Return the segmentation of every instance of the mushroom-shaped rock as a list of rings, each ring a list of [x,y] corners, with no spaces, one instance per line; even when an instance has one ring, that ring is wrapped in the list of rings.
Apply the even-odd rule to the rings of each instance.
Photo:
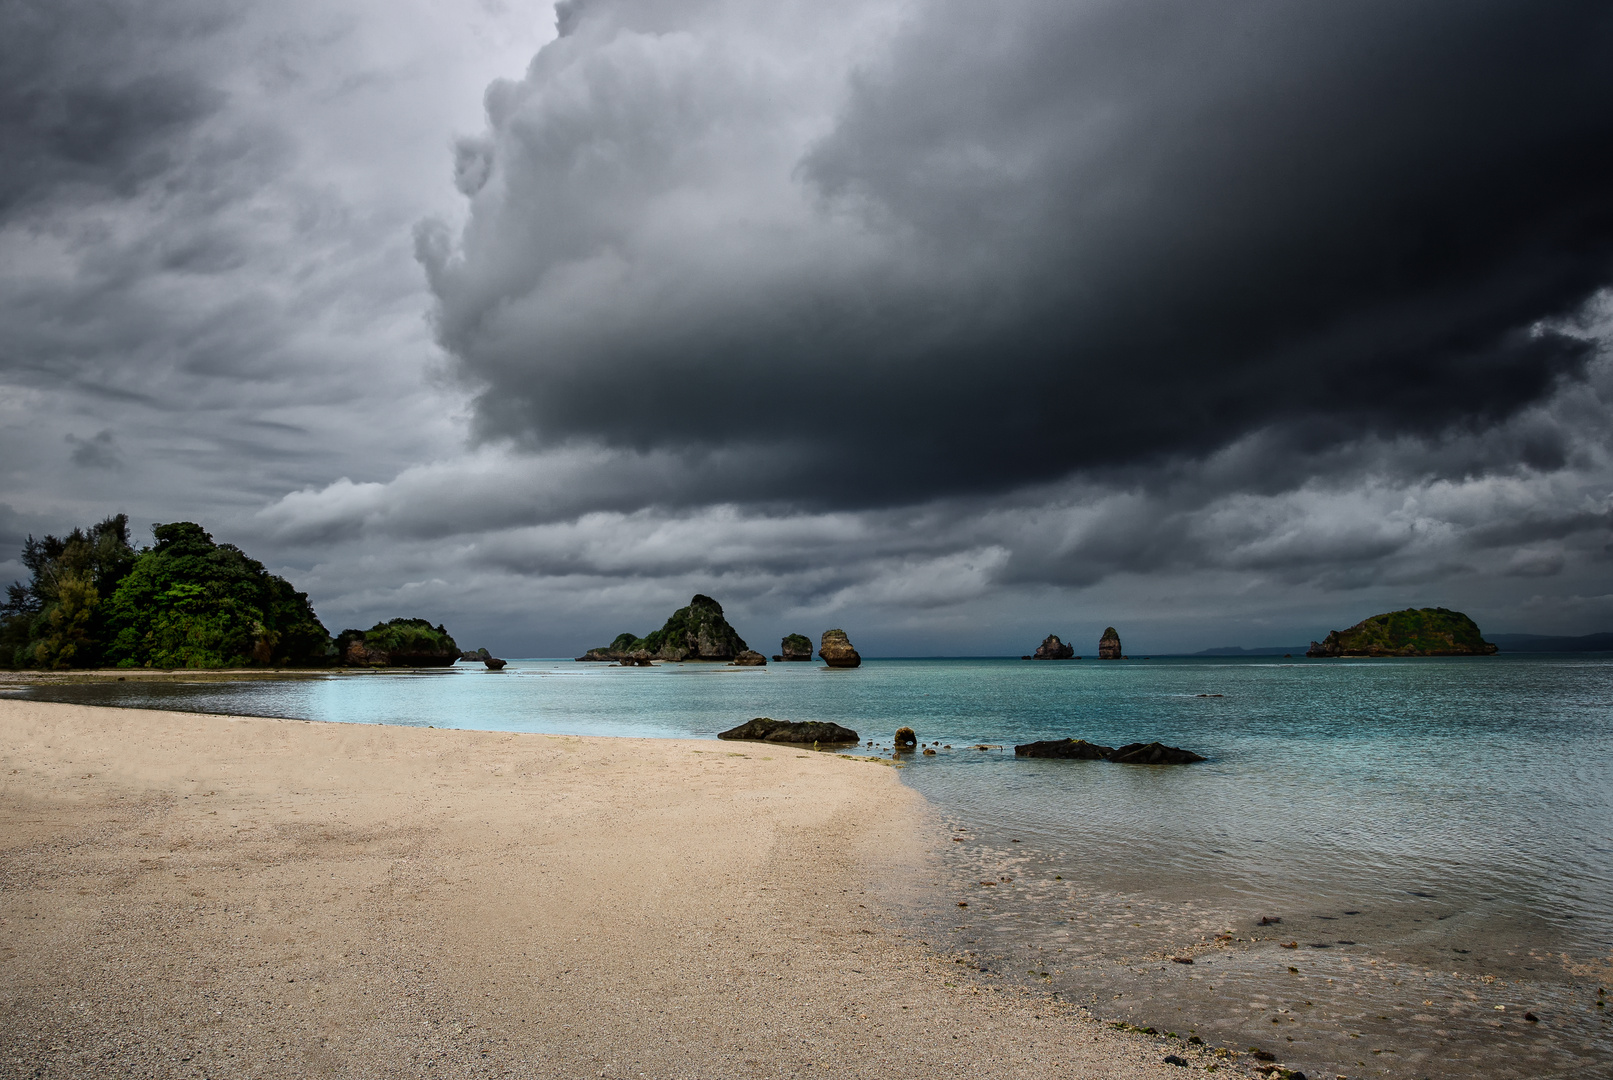
[[[839,668],[854,668],[860,666],[861,658],[857,651],[853,648],[845,631],[841,629],[831,629],[823,633],[818,654],[828,666]]]
[[[1121,641],[1117,631],[1112,627],[1107,627],[1099,643],[1098,652],[1099,659],[1121,659],[1123,655]]]
[[[1207,759],[1195,753],[1184,749],[1166,746],[1156,741],[1147,744],[1139,743],[1128,744],[1113,751],[1108,758],[1111,762],[1126,764],[1164,765],[1201,762]]]
[[[1074,657],[1073,645],[1063,643],[1057,635],[1049,635],[1029,658],[1035,660],[1057,660],[1070,659]]]
[[[1105,760],[1114,752],[1113,748],[1091,743],[1083,739],[1068,738],[1059,740],[1047,740],[1014,746],[1016,757],[1088,760]]]
[[[487,669],[493,671],[500,671],[506,666],[507,661],[503,659],[490,656],[486,656],[481,658]]]
[[[911,750],[917,746],[917,738],[913,728],[904,726],[896,730],[893,741],[896,750]]]
[[[718,738],[728,740],[742,740],[805,744],[819,743],[830,744],[854,743],[860,740],[858,733],[835,723],[814,721],[796,722],[781,721],[765,717],[759,717],[719,734]]]
[[[763,655],[753,650],[746,649],[739,653],[735,658],[731,666],[764,666],[767,661]]]

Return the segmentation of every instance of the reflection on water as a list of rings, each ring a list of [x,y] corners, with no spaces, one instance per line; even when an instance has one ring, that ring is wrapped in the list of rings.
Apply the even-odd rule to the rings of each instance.
[[[329,720],[612,735],[707,737],[755,715],[837,721],[885,743],[901,724],[954,749],[911,758],[901,775],[964,831],[944,854],[950,870],[941,907],[920,914],[953,950],[992,973],[1053,986],[1110,1017],[1270,1050],[1292,1066],[1348,1075],[1519,1076],[1608,1067],[1609,1025],[1596,990],[1613,990],[1613,668],[1607,658],[1498,657],[1477,659],[1319,662],[1236,659],[1030,663],[998,660],[870,661],[854,672],[783,663],[758,670],[694,665],[629,670],[561,661],[516,661],[501,674],[466,668],[419,674],[350,674],[297,682],[172,685],[121,684],[33,689],[33,697]],[[1068,734],[1110,744],[1157,739],[1207,755],[1202,765],[1157,768],[1012,758],[1013,743]],[[974,743],[1003,744],[1007,751],[963,750]]]

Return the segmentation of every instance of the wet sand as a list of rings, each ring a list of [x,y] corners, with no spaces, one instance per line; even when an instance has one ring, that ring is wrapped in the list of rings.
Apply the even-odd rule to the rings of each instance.
[[[1181,1077],[1187,1070],[1161,1062],[1168,1051],[1201,1065],[1213,1060],[1193,1046],[1118,1033],[1043,993],[986,988],[902,929],[893,916],[933,874],[932,852],[945,839],[922,800],[881,765],[763,744],[563,737],[334,724],[0,701],[0,1076],[582,1076],[663,1077],[792,1076]]]

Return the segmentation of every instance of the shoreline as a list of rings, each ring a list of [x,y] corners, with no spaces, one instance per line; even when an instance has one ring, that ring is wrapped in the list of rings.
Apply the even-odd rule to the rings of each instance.
[[[1136,1077],[1183,1075],[1163,1054],[1210,1060],[1198,1050],[1114,1031],[1047,995],[982,988],[891,918],[892,899],[925,886],[938,828],[922,799],[889,771],[791,747],[687,740],[560,736],[267,719],[70,705],[0,699],[0,1075],[553,1075],[557,1076],[946,1075]]]

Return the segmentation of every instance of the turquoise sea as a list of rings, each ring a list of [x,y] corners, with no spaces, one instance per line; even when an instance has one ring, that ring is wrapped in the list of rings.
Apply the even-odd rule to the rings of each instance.
[[[887,755],[894,728],[911,725],[936,756],[903,755],[902,779],[929,799],[960,841],[946,845],[933,895],[907,914],[928,943],[958,960],[959,978],[1037,984],[1090,1006],[1099,1016],[1245,1049],[1254,1045],[1310,1075],[1437,1077],[1613,1076],[1613,902],[1613,657],[1500,656],[1488,658],[1328,661],[1235,658],[1044,662],[996,659],[872,660],[853,671],[779,662],[757,670],[693,664],[627,669],[561,660],[517,660],[499,674],[464,665],[438,672],[357,673],[286,682],[40,686],[20,693],[55,700],[323,720],[596,735],[706,737],[755,716],[838,721],[863,735],[859,753]],[[1152,767],[1015,759],[1013,744],[1066,735],[1114,745],[1157,739],[1207,756],[1199,766]]]

